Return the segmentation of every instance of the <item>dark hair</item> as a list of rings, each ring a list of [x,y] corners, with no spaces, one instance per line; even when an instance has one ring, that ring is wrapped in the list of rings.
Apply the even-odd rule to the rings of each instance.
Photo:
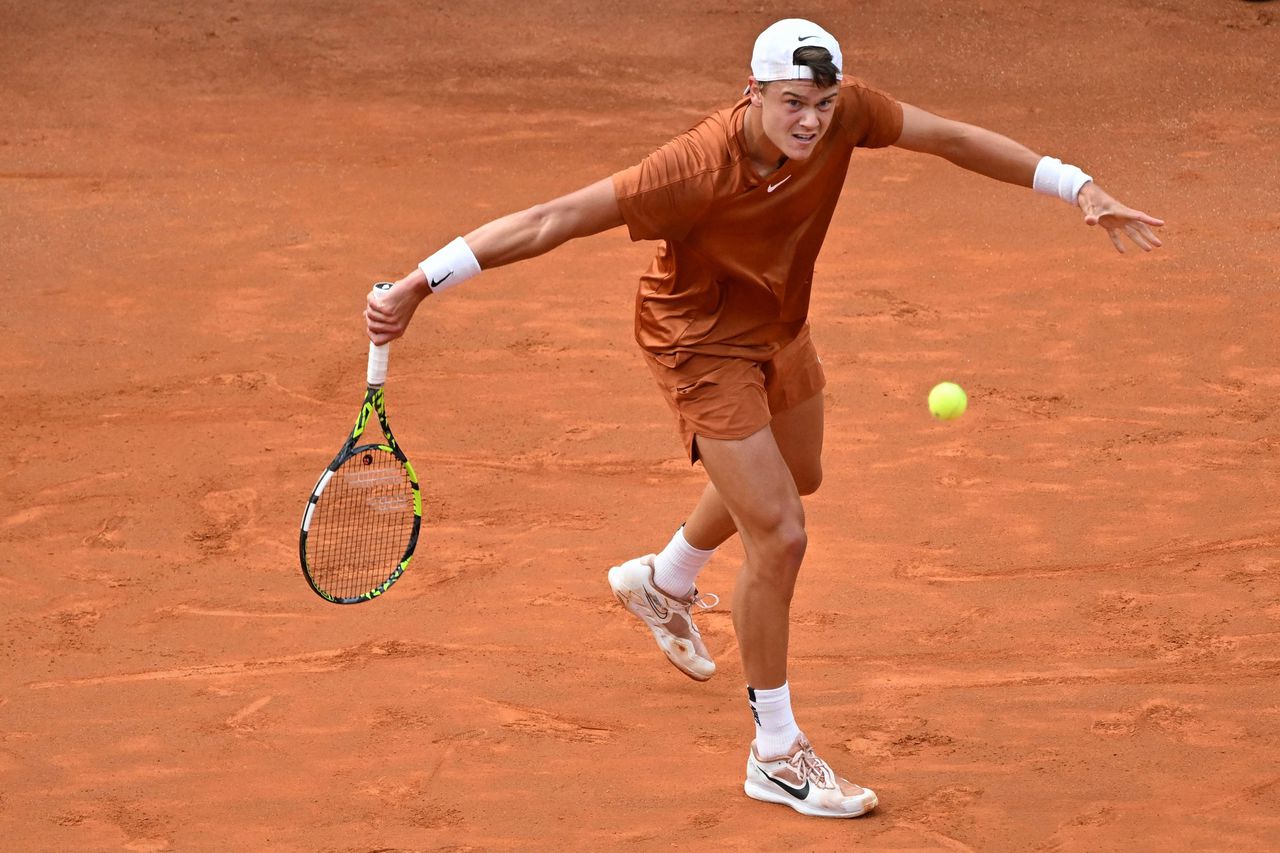
[[[815,85],[819,88],[827,88],[837,83],[840,70],[834,63],[831,53],[825,48],[817,46],[801,46],[793,53],[793,61],[795,65],[809,67],[812,71]]]
[[[811,45],[798,47],[794,52],[792,61],[794,65],[808,67],[812,72],[814,85],[822,90],[838,83],[839,79],[840,69],[834,64],[832,54],[825,48]],[[761,83],[762,90],[767,84]]]

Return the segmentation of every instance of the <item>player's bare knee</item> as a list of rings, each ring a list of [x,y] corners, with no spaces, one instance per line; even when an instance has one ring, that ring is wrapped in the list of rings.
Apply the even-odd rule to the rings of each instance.
[[[766,540],[756,567],[757,571],[772,576],[774,580],[790,585],[797,575],[807,549],[807,535],[802,522],[797,521],[782,524],[772,530]]]
[[[807,533],[802,522],[798,522],[779,532],[780,540],[785,552],[797,565],[802,561],[807,548]]]

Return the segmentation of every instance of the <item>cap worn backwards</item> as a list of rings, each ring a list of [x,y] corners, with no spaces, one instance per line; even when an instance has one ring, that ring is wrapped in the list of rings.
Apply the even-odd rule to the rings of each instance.
[[[798,48],[810,46],[822,47],[829,51],[837,69],[842,69],[842,56],[839,44],[833,36],[818,25],[803,19],[783,19],[766,28],[758,37],[754,46],[751,63],[752,75],[760,82],[797,79],[814,79],[811,68],[794,64],[794,53]],[[837,79],[842,79],[842,73],[837,73]]]

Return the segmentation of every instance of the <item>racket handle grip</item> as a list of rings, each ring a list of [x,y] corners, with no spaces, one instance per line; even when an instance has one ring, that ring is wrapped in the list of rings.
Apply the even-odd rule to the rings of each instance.
[[[370,342],[367,372],[367,385],[372,386],[382,386],[385,382],[388,366],[390,343],[378,345]],[[373,293],[377,295],[388,290],[393,286],[391,282],[377,282],[373,288]]]

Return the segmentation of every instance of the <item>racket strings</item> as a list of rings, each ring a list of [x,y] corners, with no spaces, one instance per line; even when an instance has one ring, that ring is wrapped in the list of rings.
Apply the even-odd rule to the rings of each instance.
[[[375,448],[360,450],[338,467],[318,500],[307,544],[308,562],[313,580],[323,590],[336,598],[354,598],[379,588],[399,565],[409,544],[414,524],[414,490],[405,468],[391,452]]]

